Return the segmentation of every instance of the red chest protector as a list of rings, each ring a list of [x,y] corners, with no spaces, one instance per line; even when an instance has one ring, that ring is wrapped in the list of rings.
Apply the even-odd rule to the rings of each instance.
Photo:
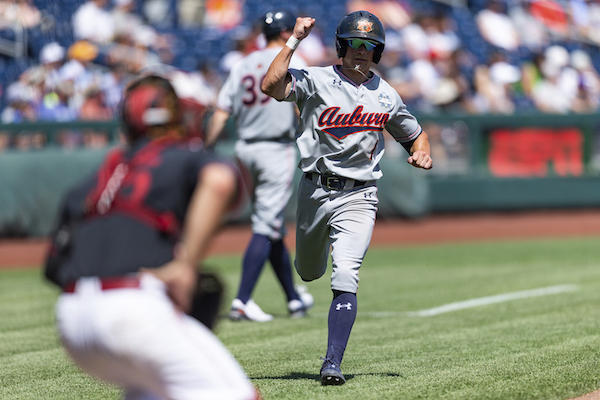
[[[148,206],[145,201],[152,185],[152,177],[150,169],[161,164],[161,152],[166,147],[182,140],[163,138],[154,140],[143,147],[130,159],[126,158],[123,149],[112,150],[107,156],[97,173],[97,184],[89,193],[85,202],[85,218],[95,218],[116,213],[121,213],[134,218],[165,233],[178,237],[182,228],[173,211],[158,211]]]

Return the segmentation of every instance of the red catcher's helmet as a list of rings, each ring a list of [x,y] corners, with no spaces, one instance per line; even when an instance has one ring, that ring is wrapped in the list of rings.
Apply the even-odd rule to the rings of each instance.
[[[379,44],[374,48],[373,61],[376,65],[380,61],[385,45],[385,31],[383,25],[375,15],[367,11],[356,11],[345,16],[340,22],[336,30],[336,49],[338,58],[344,58],[348,47],[347,40],[354,38],[371,40]]]
[[[179,100],[172,86],[168,80],[158,75],[148,75],[137,79],[126,88],[121,106],[121,114],[127,129],[127,137],[131,141],[143,136],[159,136],[166,133],[166,129],[154,129],[158,128],[164,128],[168,129],[177,127],[181,122],[181,113]]]

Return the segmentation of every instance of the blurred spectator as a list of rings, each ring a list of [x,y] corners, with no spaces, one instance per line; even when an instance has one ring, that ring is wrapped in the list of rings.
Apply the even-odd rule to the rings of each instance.
[[[430,45],[426,31],[429,24],[433,22],[431,18],[425,15],[416,15],[414,21],[405,27],[400,31],[403,39],[403,46],[406,53],[409,58],[414,61],[415,60],[430,57],[431,51]]]
[[[37,7],[33,4],[31,0],[2,0],[0,3],[0,27],[5,27],[14,23],[16,23],[26,28],[31,28],[39,24],[41,20],[41,14]]]
[[[473,95],[469,81],[461,67],[462,58],[466,56],[461,49],[456,49],[448,58],[438,60],[435,64],[440,76],[438,85],[430,97],[432,104],[437,107],[438,112],[476,112],[472,100]]]
[[[225,76],[227,76],[232,67],[242,58],[259,47],[258,39],[261,35],[260,30],[260,26],[257,25],[252,28],[241,26],[235,29],[235,30],[232,34],[232,38],[234,42],[234,48],[226,52],[219,60],[219,71]]]
[[[205,0],[204,26],[210,28],[222,30],[230,30],[240,25],[243,21],[243,11],[242,9],[244,1],[242,0]]]
[[[39,58],[41,65],[40,67],[43,75],[45,89],[53,90],[61,81],[60,70],[64,63],[65,53],[65,48],[60,45],[56,42],[52,42],[45,45],[40,52]]]
[[[451,58],[453,53],[461,47],[461,40],[456,32],[456,27],[454,21],[449,16],[441,14],[433,16],[433,22],[430,27],[426,31],[428,38],[431,53],[433,58],[438,59],[447,59]]]
[[[510,51],[516,51],[520,45],[518,33],[510,17],[506,14],[505,5],[499,0],[489,0],[485,8],[477,13],[475,17],[478,28],[483,38],[491,44],[499,48]]]
[[[142,0],[142,13],[145,20],[153,26],[161,28],[172,28],[174,25],[174,19],[175,17],[172,12],[170,0]]]
[[[105,94],[105,103],[112,111],[115,116],[122,98],[122,94],[129,76],[126,65],[119,62],[110,65],[110,68],[101,76],[100,85]]]
[[[530,9],[530,4],[529,0],[515,1],[508,11],[508,14],[511,18],[519,37],[519,43],[532,53],[540,51],[547,47],[550,43],[550,37],[544,24],[532,15]]]
[[[86,0],[75,12],[72,18],[73,32],[76,40],[87,40],[99,44],[108,44],[113,40],[115,32],[114,29],[114,17],[105,8],[107,4],[108,0]]]
[[[311,34],[302,40],[296,51],[306,62],[308,66],[321,66],[326,62],[327,54],[327,50],[322,40],[322,35],[317,26],[311,32]]]
[[[476,92],[475,106],[479,113],[488,113],[511,114],[515,112],[515,105],[513,99],[513,85],[520,81],[521,77],[520,69],[508,62],[504,53],[500,52],[494,52],[490,58],[488,65],[480,65],[475,68],[474,84]]]
[[[0,119],[3,124],[27,122],[32,122],[37,119],[35,109],[33,102],[23,99],[14,98],[10,101],[8,106],[1,112]]]
[[[108,121],[114,118],[112,110],[106,106],[104,92],[97,87],[90,87],[85,94],[85,99],[80,110],[79,118],[82,120],[93,121]],[[108,135],[106,132],[97,131],[89,129],[85,129],[83,132],[83,146],[90,148],[102,148],[108,145],[109,140]]]
[[[592,42],[596,44],[600,44],[600,2],[592,0],[587,0],[588,10],[589,26],[588,33],[588,37]]]
[[[389,29],[398,31],[411,23],[412,17],[409,6],[404,1],[390,0],[378,0],[374,1],[370,0],[349,0],[346,4],[347,13],[349,13],[361,10],[366,10],[376,15],[380,16],[380,20],[386,29],[386,33]]]
[[[196,28],[204,26],[205,12],[205,0],[178,0],[178,23],[180,27],[185,28]]]
[[[569,22],[567,13],[560,2],[553,0],[531,0],[530,10],[531,14],[545,25],[552,33],[557,34],[563,37],[569,35]]]
[[[538,110],[547,113],[559,113],[563,114],[571,112],[582,112],[583,108],[577,99],[579,82],[578,73],[570,65],[570,57],[568,51],[563,47],[558,45],[554,45],[545,50],[543,61],[541,65],[542,78],[532,89],[531,95],[534,103]]]
[[[134,0],[114,0],[114,6],[110,12],[113,21],[114,31],[114,36],[127,36],[132,37],[138,28],[144,25],[142,18],[133,12],[135,5]]]
[[[135,4],[134,0],[114,0],[115,7],[110,11],[114,22],[114,41],[128,44],[135,47],[135,45],[141,43],[157,54],[162,62],[168,62],[172,60],[173,56],[171,50],[171,40],[167,35],[159,34],[152,26],[145,24],[141,17],[134,12],[135,8]]]
[[[600,76],[593,65],[589,54],[582,50],[578,49],[573,51],[571,54],[571,66],[578,72],[578,91],[577,96],[582,112],[593,112],[599,109],[600,103]]]
[[[64,86],[70,89],[69,106],[76,110],[80,109],[84,101],[85,92],[92,86],[98,85],[99,75],[95,70],[92,62],[98,55],[98,50],[97,46],[85,40],[81,40],[76,42],[68,48],[68,60],[61,69],[61,81]]]
[[[67,84],[61,83],[51,90],[48,90],[44,95],[37,109],[37,117],[39,120],[52,121],[58,121],[62,122],[67,121],[72,121],[77,119],[77,112],[71,108],[70,108],[68,104],[71,91]]]

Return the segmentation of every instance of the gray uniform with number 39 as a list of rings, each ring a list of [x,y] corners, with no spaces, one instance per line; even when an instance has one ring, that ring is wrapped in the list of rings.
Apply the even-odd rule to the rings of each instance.
[[[217,106],[226,111],[235,119],[238,138],[235,147],[236,157],[246,166],[254,184],[252,219],[253,232],[267,236],[276,241],[285,236],[284,211],[293,191],[292,183],[297,161],[296,149],[293,143],[296,117],[294,104],[277,101],[261,92],[260,86],[269,66],[277,54],[281,51],[280,46],[256,51],[248,55],[233,67],[219,94]],[[294,56],[291,65],[301,69],[307,65],[300,57]]]
[[[376,182],[382,175],[379,164],[384,152],[384,127],[399,143],[407,143],[417,138],[423,131],[414,116],[410,114],[397,92],[386,82],[376,75],[359,85],[347,78],[337,66],[311,67],[300,70],[291,68],[292,88],[285,101],[294,101],[300,109],[300,120],[296,135],[296,140],[300,153],[300,167],[304,173],[299,189],[298,197],[295,269],[304,280],[314,280],[323,275],[326,270],[330,247],[333,267],[331,285],[334,290],[356,293],[358,286],[358,272],[369,245],[375,221],[378,201]]]

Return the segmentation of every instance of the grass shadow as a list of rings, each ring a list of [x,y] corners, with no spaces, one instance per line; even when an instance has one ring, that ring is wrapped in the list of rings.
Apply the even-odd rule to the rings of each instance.
[[[250,376],[249,378],[252,380],[311,380],[316,381],[320,383],[320,374],[313,374],[297,372],[293,372],[286,375],[274,376]],[[343,374],[347,381],[352,380],[356,376],[370,376],[393,377],[403,377],[403,374],[387,372],[385,373],[369,373],[347,374]]]

